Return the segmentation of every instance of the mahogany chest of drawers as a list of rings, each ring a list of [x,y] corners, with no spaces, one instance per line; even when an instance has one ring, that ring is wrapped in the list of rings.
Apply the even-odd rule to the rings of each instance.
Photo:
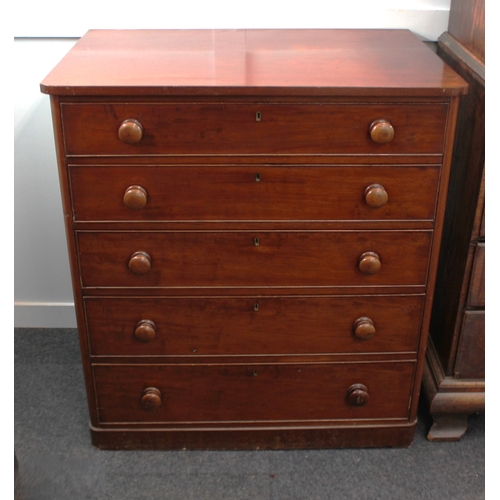
[[[41,84],[42,93],[50,93],[93,443],[102,448],[212,449],[381,446],[408,446],[413,438],[434,285],[458,101],[468,85],[408,31],[261,30],[209,31],[103,31],[89,31]]]

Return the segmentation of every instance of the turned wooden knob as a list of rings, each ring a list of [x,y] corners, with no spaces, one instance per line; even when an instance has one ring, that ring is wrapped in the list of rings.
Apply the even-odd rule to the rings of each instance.
[[[354,384],[349,387],[347,394],[347,400],[350,405],[355,407],[359,407],[363,406],[367,404],[369,400],[369,395],[367,387],[362,384]]]
[[[373,252],[364,252],[359,259],[358,265],[359,269],[363,274],[372,275],[378,273],[381,267],[381,263],[380,258],[377,253]]]
[[[388,143],[392,141],[394,137],[394,129],[390,122],[384,119],[379,119],[371,123],[369,130],[370,135],[372,140],[377,143],[383,144]]]
[[[359,317],[354,323],[353,327],[355,336],[360,340],[366,340],[371,339],[375,335],[376,331],[373,322],[370,318],[366,317]]]
[[[156,334],[156,326],[154,322],[150,320],[140,320],[137,324],[134,333],[135,338],[141,341],[146,342],[150,341],[154,339]]]
[[[148,410],[152,410],[156,409],[160,407],[162,403],[161,394],[160,390],[154,387],[149,387],[144,390],[141,400],[141,403],[144,409]]]
[[[150,270],[151,266],[151,258],[146,252],[142,251],[135,252],[130,258],[128,265],[129,269],[135,274],[140,275],[146,274]]]
[[[375,208],[379,208],[386,204],[388,200],[388,195],[383,185],[377,184],[372,184],[365,189],[365,201],[370,207]]]
[[[123,199],[125,205],[129,208],[133,210],[140,210],[146,205],[147,201],[147,193],[145,189],[141,186],[137,185],[132,185],[126,189]]]
[[[140,122],[134,119],[127,119],[123,121],[118,130],[118,135],[120,140],[128,144],[135,144],[139,142],[142,138],[143,134],[143,128]]]

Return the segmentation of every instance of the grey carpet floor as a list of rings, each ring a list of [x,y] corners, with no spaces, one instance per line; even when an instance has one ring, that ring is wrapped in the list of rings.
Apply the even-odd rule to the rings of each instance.
[[[19,464],[19,497],[24,500],[128,500],[157,499],[180,500],[328,500],[333,499],[378,500],[477,500],[485,498],[485,420],[483,415],[472,415],[469,420],[469,429],[459,443],[431,443],[425,438],[431,421],[422,403],[418,428],[413,444],[407,449],[293,450],[289,451],[169,451],[161,452],[101,451],[92,447],[89,436],[86,400],[76,329],[15,329],[15,451]]]

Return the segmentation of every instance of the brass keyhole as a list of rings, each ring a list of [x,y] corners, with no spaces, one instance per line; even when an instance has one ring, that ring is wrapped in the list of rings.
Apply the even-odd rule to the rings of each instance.
[[[261,112],[256,112],[256,121],[261,121]]]

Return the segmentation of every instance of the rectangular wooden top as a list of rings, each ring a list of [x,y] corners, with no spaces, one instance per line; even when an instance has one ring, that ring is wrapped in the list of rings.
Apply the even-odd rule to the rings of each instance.
[[[126,95],[131,96],[178,95],[256,95],[391,96],[434,96],[466,94],[467,84],[435,54],[408,30],[91,30],[80,39],[73,48],[41,83],[42,93],[58,95]]]

